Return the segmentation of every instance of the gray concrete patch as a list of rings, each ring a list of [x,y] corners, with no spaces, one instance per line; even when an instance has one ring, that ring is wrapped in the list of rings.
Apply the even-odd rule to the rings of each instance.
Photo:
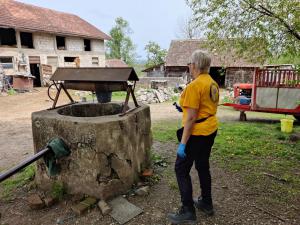
[[[123,197],[119,197],[109,202],[109,204],[112,208],[112,212],[109,214],[120,224],[124,224],[126,223],[143,212],[143,210],[137,207],[129,202],[124,198]]]

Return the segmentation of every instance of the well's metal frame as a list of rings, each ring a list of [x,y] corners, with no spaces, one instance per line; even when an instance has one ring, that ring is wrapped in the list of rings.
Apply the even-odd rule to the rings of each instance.
[[[138,103],[134,94],[134,91],[136,83],[139,80],[136,73],[134,69],[130,67],[125,68],[123,67],[107,67],[103,68],[58,68],[54,74],[50,79],[52,82],[48,89],[48,94],[49,98],[53,101],[53,105],[49,110],[61,107],[77,103],[72,97],[68,91],[68,89],[88,91],[92,91],[93,92],[97,91],[106,92],[125,91],[127,92],[121,115],[123,115],[135,109],[132,109],[127,111],[129,99],[131,95],[136,108],[139,107]],[[65,105],[57,106],[58,99],[63,89],[70,101],[71,102]],[[50,95],[50,91],[53,85],[56,88],[57,92],[54,99]]]

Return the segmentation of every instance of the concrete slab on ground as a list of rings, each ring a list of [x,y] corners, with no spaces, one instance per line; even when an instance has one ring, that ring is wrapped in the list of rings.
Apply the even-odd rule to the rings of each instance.
[[[143,212],[143,210],[132,204],[122,197],[119,197],[109,202],[109,204],[112,208],[112,212],[110,214],[111,218],[112,217],[121,225],[126,223]]]

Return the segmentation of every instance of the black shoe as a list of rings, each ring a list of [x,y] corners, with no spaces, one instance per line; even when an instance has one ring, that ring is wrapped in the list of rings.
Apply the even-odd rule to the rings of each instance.
[[[194,207],[190,207],[182,206],[180,210],[178,212],[174,213],[169,213],[168,216],[169,221],[173,224],[196,224],[196,216]]]
[[[211,200],[207,202],[202,199],[199,197],[198,199],[194,199],[194,204],[196,208],[202,211],[206,214],[210,216],[212,216],[214,213],[213,205],[211,201]]]

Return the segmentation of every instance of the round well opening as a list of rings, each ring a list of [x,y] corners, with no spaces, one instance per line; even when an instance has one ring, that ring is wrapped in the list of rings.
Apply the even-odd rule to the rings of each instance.
[[[113,115],[120,114],[122,111],[122,104],[112,103],[99,104],[95,103],[96,104],[76,104],[68,106],[65,107],[58,110],[58,113],[61,115],[77,117],[96,117]]]

